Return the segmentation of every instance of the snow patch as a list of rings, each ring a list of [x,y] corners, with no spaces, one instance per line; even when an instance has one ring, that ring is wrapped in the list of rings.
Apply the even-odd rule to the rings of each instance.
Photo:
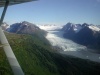
[[[75,26],[74,30],[77,34],[82,28],[81,26]]]
[[[89,28],[95,31],[100,31],[100,28],[99,28],[95,26],[89,26]]]

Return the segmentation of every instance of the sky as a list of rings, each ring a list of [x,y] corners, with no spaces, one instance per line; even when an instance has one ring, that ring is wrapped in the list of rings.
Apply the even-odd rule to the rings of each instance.
[[[86,23],[91,24],[100,25],[100,0],[39,0],[37,1],[36,1],[20,4],[9,6],[6,13],[5,17],[4,22],[8,22],[6,23],[11,24],[18,22],[26,21],[37,24],[49,24],[64,25],[69,22],[76,23],[74,24],[79,23]],[[3,9],[3,8],[0,8],[0,17]]]

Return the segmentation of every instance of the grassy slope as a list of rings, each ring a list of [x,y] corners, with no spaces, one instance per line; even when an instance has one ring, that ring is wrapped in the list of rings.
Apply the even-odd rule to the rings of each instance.
[[[45,42],[43,42],[44,41],[44,39],[41,40],[38,36],[35,35],[35,36],[30,36],[30,35],[20,35],[20,34],[8,34],[8,33],[6,35],[12,48],[25,74],[25,75],[100,75],[100,72],[99,71],[100,71],[100,64],[92,62],[88,60],[82,60],[83,59],[73,58],[73,57],[69,57],[69,56],[61,55],[57,53],[52,52],[52,49],[50,48],[49,43],[47,43],[47,42],[45,43]],[[3,62],[2,62],[3,63],[3,62],[6,62],[7,60],[3,60]],[[10,69],[6,69],[8,72]],[[3,65],[3,66],[6,66],[6,65]],[[7,65],[9,67],[9,65]],[[43,37],[42,37],[43,38]],[[46,41],[46,40],[45,40]],[[3,54],[3,53],[2,53]],[[4,59],[5,59],[5,58]],[[8,73],[9,73],[9,72]]]

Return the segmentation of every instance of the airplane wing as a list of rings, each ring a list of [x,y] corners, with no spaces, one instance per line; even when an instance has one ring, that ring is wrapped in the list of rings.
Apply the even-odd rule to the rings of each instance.
[[[0,7],[4,7],[4,6],[6,2],[7,1],[9,1],[9,5],[13,5],[22,3],[34,1],[38,1],[37,0],[0,0]]]

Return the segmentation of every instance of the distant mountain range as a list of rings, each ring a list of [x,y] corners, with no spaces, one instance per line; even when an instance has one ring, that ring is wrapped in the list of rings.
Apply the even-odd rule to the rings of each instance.
[[[76,42],[77,43],[84,45],[90,48],[99,49],[100,49],[100,30],[99,26],[97,26],[85,23],[83,24],[79,24],[67,23],[62,29],[64,32],[64,36],[63,34],[64,37],[72,40]]]

